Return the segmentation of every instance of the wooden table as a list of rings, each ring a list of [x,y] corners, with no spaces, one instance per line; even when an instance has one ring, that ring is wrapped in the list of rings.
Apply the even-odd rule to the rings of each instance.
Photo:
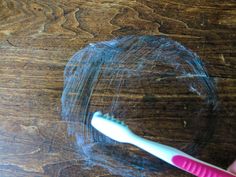
[[[75,52],[86,44],[93,42],[111,39],[118,35],[137,34],[165,35],[180,42],[198,54],[205,64],[210,76],[214,78],[217,85],[220,111],[217,115],[218,119],[214,136],[200,152],[198,157],[216,165],[226,168],[236,157],[236,141],[235,137],[236,131],[236,50],[236,2],[232,0],[224,1],[202,0],[197,1],[191,0],[186,1],[176,0],[172,1],[166,0],[141,0],[133,1],[119,0],[115,1],[103,0],[85,1],[87,0],[34,1],[0,0],[0,7],[0,145],[0,177],[23,176],[69,176],[116,176],[104,168],[98,167],[91,169],[86,169],[83,165],[84,161],[74,147],[74,137],[67,134],[67,122],[62,121],[60,114],[61,109],[60,100],[63,88],[63,73],[64,67],[68,60]],[[158,173],[158,176],[192,176],[176,169],[172,169],[167,172]],[[145,170],[140,175],[145,174]]]

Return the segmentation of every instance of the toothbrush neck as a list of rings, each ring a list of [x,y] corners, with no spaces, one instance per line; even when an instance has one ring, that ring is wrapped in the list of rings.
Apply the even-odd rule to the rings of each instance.
[[[169,146],[164,145],[147,139],[141,137],[134,134],[133,134],[130,139],[130,141],[129,143],[134,145],[142,149],[159,158],[166,161],[166,162],[171,163],[172,163],[171,160],[173,156],[180,153],[180,151],[176,149]]]
[[[149,140],[135,134],[133,134],[130,140],[130,143],[137,146],[141,148],[144,147],[146,148],[151,145],[159,146],[161,145],[160,143]]]

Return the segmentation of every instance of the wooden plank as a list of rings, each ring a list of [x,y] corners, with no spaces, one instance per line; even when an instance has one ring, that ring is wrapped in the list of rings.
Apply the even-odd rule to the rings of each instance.
[[[213,137],[207,142],[203,142],[204,146],[198,148],[198,157],[202,159],[225,168],[235,159],[236,151],[235,142],[236,126],[235,116],[236,96],[236,47],[235,43],[236,37],[236,15],[235,11],[236,5],[235,1],[221,1],[203,0],[197,1],[163,0],[157,1],[153,0],[109,1],[105,0],[91,1],[82,0],[58,1],[32,1],[0,0],[0,125],[0,176],[73,176],[119,176],[109,171],[105,167],[97,166],[86,168],[87,161],[77,150],[75,145],[76,137],[68,135],[67,128],[68,124],[61,119],[61,106],[60,99],[63,87],[63,70],[69,58],[77,51],[88,43],[111,39],[119,35],[138,34],[165,35],[178,41],[198,54],[203,61],[209,73],[214,79],[217,86],[218,97],[218,110],[216,116],[217,120]],[[166,111],[165,107],[160,107],[158,129],[153,130],[154,121],[152,111],[144,117],[136,117],[137,121],[127,121],[131,128],[138,130],[144,122],[151,129],[137,132],[148,138],[178,147],[182,147],[192,142],[192,133],[188,128],[183,131],[184,123],[175,119],[175,111]],[[122,169],[122,165],[138,164],[144,163],[145,168],[136,173],[145,176],[191,176],[179,170],[172,169],[167,165],[163,165],[160,161],[128,145],[129,152],[136,154],[139,158],[131,158],[128,163],[122,163],[117,159],[111,159],[111,163],[118,169]],[[98,88],[93,98],[93,107],[103,106],[110,103],[111,91]],[[161,105],[171,100],[175,100],[171,106],[176,109],[184,106],[187,98],[180,100],[174,95],[167,97],[163,94],[157,102]],[[122,147],[102,147],[94,146],[92,150],[102,153],[103,148],[107,149],[108,153],[112,152],[112,148],[122,155],[112,156],[121,158],[127,155]],[[124,95],[124,101],[130,97],[143,98],[141,93],[128,91]],[[188,114],[192,107],[177,113],[179,118],[184,114]],[[70,123],[77,127],[78,131],[82,131],[81,123]],[[98,97],[103,97],[103,104],[96,101]],[[163,89],[159,88],[159,93],[164,93]],[[145,110],[145,104],[141,106]],[[144,160],[140,160],[142,156]]]

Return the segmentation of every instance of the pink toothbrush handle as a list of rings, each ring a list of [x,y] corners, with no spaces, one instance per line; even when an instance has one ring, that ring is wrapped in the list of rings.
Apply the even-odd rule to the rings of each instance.
[[[182,155],[175,155],[172,159],[173,164],[177,167],[194,175],[200,177],[235,177],[236,175],[234,175],[229,172],[214,166],[201,161],[190,157],[186,157]]]

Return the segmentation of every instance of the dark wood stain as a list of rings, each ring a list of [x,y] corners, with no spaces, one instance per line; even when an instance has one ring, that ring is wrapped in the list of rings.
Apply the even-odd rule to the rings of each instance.
[[[216,115],[218,119],[213,136],[200,151],[198,157],[211,163],[225,168],[236,158],[236,141],[235,137],[236,131],[236,66],[236,48],[235,44],[236,36],[236,2],[232,0],[200,0],[196,1],[190,0],[165,0],[109,1],[105,0],[89,1],[84,0],[56,1],[0,0],[0,7],[0,123],[0,176],[38,176],[42,177],[53,176],[57,177],[68,176],[102,176],[116,177],[112,173],[101,167],[95,167],[91,170],[84,168],[84,160],[76,151],[74,147],[74,138],[67,135],[67,123],[62,121],[60,115],[61,107],[60,102],[63,86],[63,73],[64,67],[68,60],[78,49],[91,42],[106,40],[122,35],[135,34],[165,35],[180,42],[198,54],[202,59],[210,75],[216,82],[219,99],[219,110]],[[159,172],[158,176],[191,176],[176,169],[171,169],[167,171]],[[143,100],[152,102],[156,99],[151,95],[147,95]],[[152,171],[147,171],[147,176],[157,176]],[[179,143],[172,139],[170,143],[175,144]],[[165,111],[163,106],[163,114],[169,115]],[[166,128],[172,124],[165,123]],[[152,122],[145,121],[151,126]]]

